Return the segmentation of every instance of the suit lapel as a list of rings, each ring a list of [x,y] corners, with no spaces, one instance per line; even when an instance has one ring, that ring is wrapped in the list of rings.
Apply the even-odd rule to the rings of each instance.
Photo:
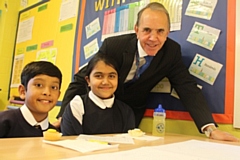
[[[123,54],[123,60],[122,65],[119,72],[120,77],[119,82],[123,84],[128,74],[129,73],[133,63],[135,56],[135,54],[137,50],[137,39],[138,38],[134,37],[129,42],[128,46],[126,46],[126,49]],[[156,55],[153,59],[150,65],[146,70],[136,82],[137,83],[142,82],[140,81],[144,80],[150,76],[149,74],[154,74],[154,72],[158,72],[161,59],[162,59],[164,52],[164,47],[165,49],[164,45],[162,48]]]
[[[160,64],[161,58],[162,60],[163,54],[164,54],[162,48],[160,51],[159,50],[157,54],[156,54],[148,68],[147,67],[146,72],[155,70],[157,67],[158,69],[158,67]]]
[[[138,39],[134,38],[132,39],[131,39],[128,45],[127,47],[126,45],[126,49],[123,54],[123,61],[122,65],[120,69],[121,82],[124,83],[125,80],[132,66],[134,60],[135,54],[137,50],[137,40]]]

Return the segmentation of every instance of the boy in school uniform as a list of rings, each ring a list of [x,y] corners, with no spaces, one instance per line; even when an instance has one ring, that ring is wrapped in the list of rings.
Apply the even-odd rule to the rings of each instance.
[[[43,131],[44,131],[50,128],[55,129],[55,127],[50,124],[48,120],[48,112],[55,106],[60,95],[60,90],[62,79],[62,74],[60,70],[53,64],[49,62],[43,61],[38,61],[36,62],[32,62],[26,65],[23,70],[21,74],[21,84],[18,89],[20,96],[20,98],[25,100],[23,106],[18,109],[7,110],[0,113],[0,138],[26,137],[38,137],[43,136]]]

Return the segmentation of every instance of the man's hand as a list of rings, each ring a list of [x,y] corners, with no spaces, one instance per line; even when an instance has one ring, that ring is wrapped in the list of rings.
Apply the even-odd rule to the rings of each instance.
[[[229,133],[221,131],[222,130],[215,129],[217,130],[212,131],[210,137],[212,139],[225,141],[238,142],[239,142],[239,139]]]
[[[60,128],[61,121],[62,117],[59,117],[57,121],[51,124],[55,127],[58,128]]]

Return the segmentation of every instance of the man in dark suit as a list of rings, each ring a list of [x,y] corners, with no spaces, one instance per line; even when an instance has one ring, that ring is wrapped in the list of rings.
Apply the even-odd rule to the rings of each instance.
[[[168,78],[172,86],[178,94],[183,104],[189,112],[193,119],[199,131],[214,139],[234,141],[237,141],[238,139],[227,133],[221,131],[216,128],[217,125],[214,121],[206,101],[192,76],[189,73],[182,61],[180,45],[168,37],[170,30],[170,25],[169,14],[162,4],[158,3],[150,3],[138,13],[138,18],[135,27],[135,34],[131,34],[113,37],[105,39],[100,49],[100,52],[105,53],[114,58],[117,62],[120,68],[119,76],[120,74],[119,84],[116,92],[115,93],[116,97],[129,105],[134,111],[136,119],[136,127],[139,125],[146,109],[146,103],[147,97],[153,87],[166,76]],[[61,117],[65,107],[74,96],[84,94],[87,92],[87,84],[84,78],[84,69],[81,69],[74,77],[74,82],[71,83],[64,97],[60,113],[57,117]],[[145,56],[150,56],[152,60],[149,66],[144,72],[140,74],[139,71],[142,65],[145,61]]]

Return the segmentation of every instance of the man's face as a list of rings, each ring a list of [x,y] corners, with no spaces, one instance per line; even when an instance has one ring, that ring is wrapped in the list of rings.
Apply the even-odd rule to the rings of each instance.
[[[155,11],[150,9],[146,9],[142,14],[139,21],[139,25],[137,26],[135,26],[135,31],[138,39],[144,51],[149,55],[153,56],[161,49],[163,45],[166,40],[169,33],[169,27],[167,15],[162,11]]]

